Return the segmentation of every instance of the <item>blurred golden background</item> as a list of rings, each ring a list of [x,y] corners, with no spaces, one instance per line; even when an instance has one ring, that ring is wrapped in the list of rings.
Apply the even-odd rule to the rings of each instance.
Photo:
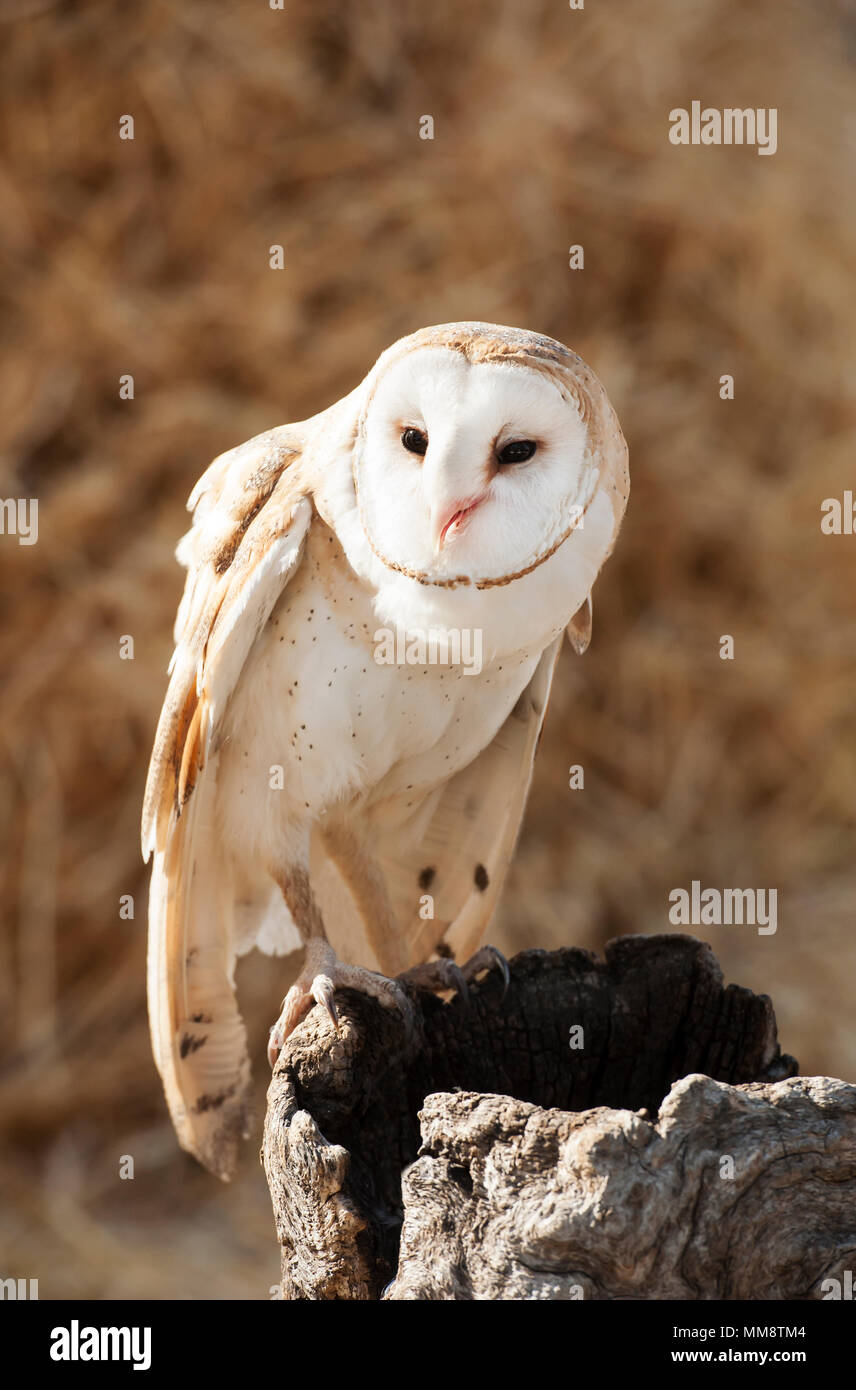
[[[703,928],[730,979],[773,996],[783,1044],[804,1070],[856,1080],[854,790],[854,537],[821,534],[821,502],[854,487],[853,220],[855,15],[846,0],[590,0],[577,12],[563,0],[392,0],[207,3],[198,0],[7,0],[2,13],[0,496],[39,499],[38,544],[0,535],[0,827],[2,834],[0,969],[0,1277],[39,1277],[41,1297],[265,1298],[279,1276],[278,1248],[254,1140],[237,1182],[224,1188],[177,1150],[149,1050],[144,993],[146,875],[139,854],[139,807],[183,575],[173,558],[191,485],[214,455],[273,425],[309,416],[352,388],[390,341],[422,325],[471,318],[537,329],[569,343],[602,377],[629,441],[633,487],[621,540],[594,593],[594,641],[585,658],[562,657],[524,833],[493,938],[505,950],[572,943],[598,950],[615,933],[669,930],[668,891],[691,884],[777,888],[780,928],[764,938],[748,927]],[[778,109],[778,151],[670,145],[668,111],[693,102]],[[294,965],[250,957],[239,972],[263,1113],[266,1035]],[[585,791],[568,790],[568,768],[585,766]],[[134,375],[135,399],[119,400],[119,376]],[[719,399],[720,375],[734,375],[735,400]],[[270,245],[285,247],[285,269],[269,269]],[[735,637],[735,661],[718,658],[724,633]],[[135,897],[134,921],[119,919],[122,894]],[[135,140],[118,139],[124,114],[135,117]],[[573,244],[584,246],[585,270],[568,268]],[[135,1158],[134,1180],[119,1179],[121,1155]],[[434,141],[418,138],[423,114],[435,119]],[[134,660],[119,659],[121,636],[134,637]]]

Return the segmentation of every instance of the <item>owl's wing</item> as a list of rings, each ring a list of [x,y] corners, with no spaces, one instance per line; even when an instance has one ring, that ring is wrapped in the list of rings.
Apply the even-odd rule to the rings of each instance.
[[[566,634],[573,649],[579,655],[583,655],[591,642],[593,610],[591,592],[586,599],[573,616],[567,626]]]
[[[388,960],[376,959],[380,969],[405,968],[425,960],[443,939],[461,963],[476,949],[496,905],[517,838],[532,777],[535,756],[561,643],[560,636],[544,651],[529,682],[491,743],[469,764],[432,795],[416,823],[382,835],[375,847],[378,865],[383,873],[397,931]],[[336,911],[327,918],[331,936],[341,954],[363,951],[364,932],[352,903],[348,914],[340,892],[335,897],[328,866],[324,866],[329,897],[322,903],[328,914],[334,901]],[[431,916],[426,916],[426,895],[430,897]]]
[[[299,482],[300,437],[286,427],[256,438],[215,460],[192,492],[193,525],[176,552],[189,571],[175,629],[176,645],[150,765],[143,812],[142,841],[144,858],[155,853],[149,903],[148,994],[153,1051],[180,1143],[222,1178],[233,1171],[238,1139],[245,1129],[249,1072],[244,1030],[233,992],[232,893],[228,866],[214,835],[214,807],[219,723],[251,648],[298,564],[314,510]]]
[[[426,861],[418,869],[434,868],[430,888],[437,920],[451,923],[443,938],[460,964],[476,950],[495,909],[518,836],[532,778],[535,759],[561,643],[561,636],[544,650],[532,678],[494,738],[481,754],[447,784],[429,823],[420,850]],[[427,924],[416,915],[409,928],[408,940],[425,941]],[[408,884],[400,883],[412,904],[415,886],[412,875]],[[417,958],[425,958],[423,947]]]

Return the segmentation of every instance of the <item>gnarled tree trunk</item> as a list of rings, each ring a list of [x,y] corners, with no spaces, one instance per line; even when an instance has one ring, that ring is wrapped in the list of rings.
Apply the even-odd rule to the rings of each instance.
[[[825,1078],[793,1079],[797,1063],[780,1052],[770,999],[724,982],[710,947],[686,936],[624,937],[609,944],[604,962],[581,950],[525,951],[512,960],[508,993],[495,971],[471,988],[469,1001],[444,1001],[408,986],[413,1021],[356,992],[341,991],[339,1033],[317,1007],[284,1048],[269,1089],[263,1155],[282,1251],[282,1297],[320,1299],[788,1298],[821,1295],[821,1283],[853,1267],[856,1251],[856,1087]]]

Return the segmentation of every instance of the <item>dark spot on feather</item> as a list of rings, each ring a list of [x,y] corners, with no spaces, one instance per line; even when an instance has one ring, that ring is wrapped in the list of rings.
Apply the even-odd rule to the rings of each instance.
[[[430,887],[435,877],[436,869],[430,866],[423,869],[420,873],[418,879],[419,887],[426,891]]]
[[[198,1098],[193,1108],[193,1113],[200,1114],[220,1108],[229,1097],[234,1093],[237,1083],[233,1083],[229,1088],[215,1095],[204,1094]]]
[[[182,1037],[180,1045],[180,1054],[182,1058],[185,1058],[191,1053],[195,1052],[203,1046],[207,1040],[207,1035],[198,1036],[186,1033]]]
[[[200,1012],[190,1016],[190,1021],[197,1023],[212,1023],[214,1019],[210,1015]]]
[[[479,864],[475,867],[474,876],[474,882],[479,891],[484,892],[489,885],[489,878],[484,864]]]
[[[224,1092],[214,1096],[204,1094],[198,1098],[194,1108],[194,1113],[201,1114],[218,1108],[222,1106],[226,1099],[226,1093]]]

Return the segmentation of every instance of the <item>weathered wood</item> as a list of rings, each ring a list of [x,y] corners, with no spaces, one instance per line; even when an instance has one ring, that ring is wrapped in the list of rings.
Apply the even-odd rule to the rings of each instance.
[[[834,1297],[833,1278],[846,1288],[845,1271],[856,1269],[856,1087],[826,1078],[798,1078],[771,1085],[728,1086],[696,1074],[677,1082],[663,1102],[656,1125],[629,1110],[599,1109],[580,1115],[542,1109],[500,1096],[437,1094],[425,1100],[422,1154],[404,1175],[404,1224],[397,1277],[385,1296],[393,1300],[744,1299],[792,1299]]]
[[[755,1145],[755,1172],[782,1184],[782,1143],[771,1118],[791,1113],[774,1084],[796,1073],[796,1062],[780,1053],[770,1000],[724,982],[710,948],[688,936],[624,937],[608,945],[604,962],[580,950],[526,951],[511,962],[511,984],[505,998],[496,972],[472,987],[469,1004],[409,988],[416,1023],[358,993],[338,993],[341,1027],[337,1034],[322,1010],[315,1008],[284,1048],[269,1089],[263,1155],[282,1251],[284,1298],[357,1299],[396,1298],[567,1298],[578,1285],[585,1296],[656,1297],[667,1285],[675,1296],[778,1296],[718,1293],[717,1275],[705,1276],[705,1252],[717,1229],[716,1201],[728,1208],[747,1181],[743,1215],[758,1201],[745,1175]],[[856,1170],[853,1097],[844,1083],[796,1082],[780,1092],[800,1106],[802,1176],[834,1160],[816,1140],[834,1118],[844,1164],[847,1144]],[[536,1216],[542,1202],[554,1205],[558,1234],[553,1254],[548,1220],[541,1256],[517,1261],[521,1241],[543,1242]],[[735,1157],[735,1178],[715,1176],[720,1155]],[[853,1174],[836,1171],[850,1202]],[[570,1047],[571,1029],[582,1029],[582,1048]],[[615,1232],[601,1245],[610,1208]],[[692,1245],[701,1254],[669,1259]],[[488,1230],[497,1247],[492,1254],[483,1244]],[[534,1147],[519,1139],[523,1122]],[[502,1203],[517,1202],[513,1218]]]

